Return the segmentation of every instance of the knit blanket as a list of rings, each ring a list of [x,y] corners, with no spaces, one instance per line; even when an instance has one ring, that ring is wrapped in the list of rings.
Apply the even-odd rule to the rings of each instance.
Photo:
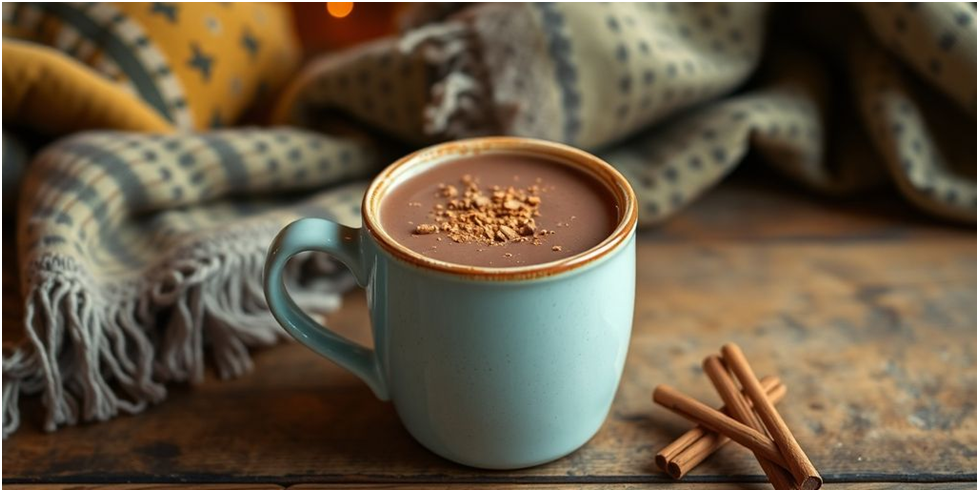
[[[284,13],[260,5],[160,4],[94,4],[4,5],[4,27],[23,41],[4,40],[4,140],[4,190],[8,190],[8,128],[60,138],[43,146],[17,172],[17,250],[24,314],[23,336],[3,346],[3,437],[20,425],[19,397],[40,394],[45,414],[36,418],[46,429],[137,412],[165,398],[167,382],[202,380],[208,361],[220,377],[234,377],[252,369],[248,350],[285,340],[267,310],[261,287],[261,270],[272,235],[295,218],[316,215],[357,227],[365,181],[400,153],[434,142],[477,135],[512,134],[560,141],[594,151],[622,171],[638,192],[642,228],[664,221],[710,189],[751,154],[793,181],[832,197],[888,187],[925,212],[946,222],[976,223],[976,15],[974,3],[832,5],[722,4],[500,4],[414,8],[400,34],[313,58],[292,77],[285,77],[299,62]],[[326,256],[309,255],[294,259],[287,276],[291,291],[305,310],[325,314],[336,308],[352,279]],[[248,100],[268,97],[280,88],[268,126],[220,128],[243,118]],[[192,23],[213,29],[209,34],[179,30]]]

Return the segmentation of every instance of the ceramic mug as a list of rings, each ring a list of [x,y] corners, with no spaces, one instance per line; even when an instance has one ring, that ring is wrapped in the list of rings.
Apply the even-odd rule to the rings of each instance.
[[[272,242],[265,267],[264,289],[273,316],[297,340],[361,378],[380,400],[391,400],[406,429],[424,446],[445,458],[474,467],[500,469],[528,467],[558,459],[585,444],[603,424],[617,389],[629,345],[634,306],[636,198],[627,181],[611,166],[591,154],[560,144],[525,138],[489,137],[451,142],[427,148],[400,159],[379,174],[367,190],[362,207],[363,228],[352,228],[318,218],[303,218],[285,227]],[[519,153],[542,156],[581,170],[606,186],[616,201],[619,220],[613,234],[588,251],[549,263],[503,268],[464,266],[426,257],[397,243],[382,227],[378,211],[387,191],[412,175],[461,157],[485,153]],[[329,331],[300,310],[286,292],[281,274],[289,257],[304,251],[324,251],[346,265],[366,290],[375,346],[369,350]]]

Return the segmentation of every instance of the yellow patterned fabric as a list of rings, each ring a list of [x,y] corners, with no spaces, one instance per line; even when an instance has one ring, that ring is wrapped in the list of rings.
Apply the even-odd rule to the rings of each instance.
[[[272,93],[288,79],[300,62],[300,50],[294,33],[288,6],[262,3],[13,3],[4,3],[3,8],[4,34],[51,47],[77,60],[118,85],[120,91],[135,94],[179,129],[187,130],[226,126],[234,123],[257,98]]]
[[[3,41],[3,117],[6,122],[12,122],[46,136],[59,136],[87,129],[104,128],[134,131],[167,132],[172,129],[171,124],[134,95],[123,91],[87,67],[53,49],[32,43]]]

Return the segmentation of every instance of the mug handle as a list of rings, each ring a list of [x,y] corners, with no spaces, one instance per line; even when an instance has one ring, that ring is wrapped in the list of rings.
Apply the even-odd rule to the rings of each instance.
[[[291,336],[324,357],[336,363],[357,376],[367,384],[378,398],[385,401],[389,399],[387,388],[375,352],[348,340],[316,322],[297,305],[286,290],[282,272],[289,258],[303,251],[320,251],[328,253],[341,262],[353,273],[361,287],[366,283],[366,270],[362,254],[360,230],[344,226],[327,220],[316,218],[304,218],[293,222],[280,231],[271,244],[264,270],[264,290],[268,305],[274,317]]]

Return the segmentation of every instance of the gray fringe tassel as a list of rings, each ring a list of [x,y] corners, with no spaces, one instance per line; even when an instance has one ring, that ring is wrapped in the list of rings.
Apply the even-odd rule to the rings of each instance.
[[[217,374],[222,378],[235,378],[253,369],[248,348],[272,345],[287,338],[268,312],[261,283],[266,250],[280,224],[270,227],[250,228],[216,240],[202,240],[178,250],[140,279],[113,284],[99,284],[71,258],[51,254],[34,260],[26,275],[25,318],[26,343],[3,352],[3,436],[4,440],[20,426],[19,395],[41,393],[45,409],[44,430],[52,431],[63,425],[107,420],[121,413],[135,414],[166,398],[165,382],[202,382],[205,372],[204,347],[211,349]],[[291,262],[285,275],[297,302],[310,312],[327,313],[339,308],[342,292],[354,284],[352,277],[322,255],[306,255]],[[311,288],[297,284],[304,269],[337,274]]]

